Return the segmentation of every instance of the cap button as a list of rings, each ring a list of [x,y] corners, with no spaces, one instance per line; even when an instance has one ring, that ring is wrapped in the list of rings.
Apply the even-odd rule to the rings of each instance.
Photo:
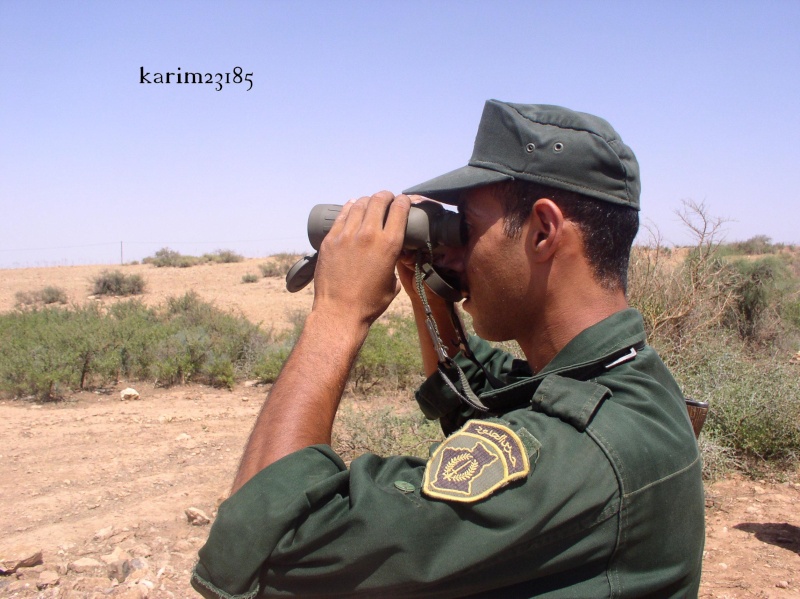
[[[535,150],[535,144],[533,143],[528,143],[525,148],[527,153],[533,153]]]

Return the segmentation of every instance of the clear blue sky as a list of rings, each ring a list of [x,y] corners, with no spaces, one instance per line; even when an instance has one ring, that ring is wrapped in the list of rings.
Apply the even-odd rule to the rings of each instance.
[[[338,203],[385,188],[394,192],[467,163],[485,99],[559,104],[608,118],[641,163],[643,219],[657,224],[667,242],[685,243],[689,240],[674,214],[685,198],[705,202],[712,215],[728,218],[727,239],[740,240],[762,233],[779,242],[798,243],[800,164],[800,3],[796,1],[486,1],[313,2],[309,1],[185,2],[0,1],[0,267],[119,262],[119,242],[124,240],[125,260],[141,259],[164,246],[194,254],[228,247],[252,257],[308,248],[304,222],[314,203]],[[253,74],[253,88],[231,84],[216,92],[213,85],[140,85],[140,72],[232,72],[235,66]]]

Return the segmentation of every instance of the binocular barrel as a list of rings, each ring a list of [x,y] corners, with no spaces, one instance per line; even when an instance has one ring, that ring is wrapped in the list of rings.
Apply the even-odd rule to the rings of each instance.
[[[426,247],[429,242],[433,248],[440,245],[452,247],[464,246],[465,239],[462,215],[446,209],[440,204],[434,202],[424,201],[417,204],[412,205],[409,214],[404,240],[403,249],[414,250]],[[313,207],[310,213],[307,227],[309,240],[315,251],[319,249],[324,238],[330,230],[343,206],[334,204],[320,204]]]

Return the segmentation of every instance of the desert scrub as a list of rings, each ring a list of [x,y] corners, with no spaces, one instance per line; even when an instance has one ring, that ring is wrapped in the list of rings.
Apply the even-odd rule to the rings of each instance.
[[[157,267],[171,267],[182,268],[194,266],[200,262],[199,258],[192,256],[187,256],[183,255],[178,252],[166,247],[155,252],[154,256],[146,257],[141,261],[145,264],[151,264]]]
[[[104,271],[92,280],[91,294],[95,295],[108,296],[125,296],[138,295],[143,293],[145,288],[145,283],[141,275],[136,274],[126,275],[119,271]]]
[[[218,249],[211,253],[204,254],[199,260],[203,262],[218,263],[236,263],[241,262],[245,259],[243,256],[231,250],[225,249]]]
[[[410,391],[423,381],[421,358],[416,327],[413,317],[394,315],[373,324],[352,368],[349,380],[354,391],[360,394],[399,389]],[[294,325],[291,331],[278,338],[270,350],[264,354],[254,370],[260,382],[271,383],[275,381],[301,332],[306,314],[299,312],[292,316]]]
[[[259,278],[256,274],[250,273],[246,273],[248,274],[243,275],[241,279],[241,282],[245,284],[256,283],[259,279]]]
[[[57,399],[71,391],[102,386],[124,377],[131,380],[149,380],[165,385],[194,381],[229,388],[238,380],[252,376],[255,368],[279,344],[269,330],[264,330],[242,317],[224,312],[189,293],[153,309],[136,300],[127,300],[105,308],[94,303],[69,309],[37,308],[0,315],[0,391],[12,397],[34,396],[43,399]]]
[[[185,268],[205,263],[219,264],[240,262],[244,260],[243,256],[231,250],[223,249],[218,249],[211,253],[204,254],[200,257],[182,254],[167,247],[155,251],[155,255],[144,258],[142,262],[145,264],[151,264],[157,267],[164,267]]]
[[[792,275],[786,261],[778,256],[770,255],[755,259],[736,259],[731,262],[738,275],[734,288],[734,300],[728,312],[727,324],[736,330],[745,341],[760,344],[775,344],[786,337],[792,328],[797,328],[792,315],[792,302],[797,299],[798,282]]]
[[[363,392],[368,391],[377,386],[390,389],[407,388],[413,389],[424,380],[422,374],[422,364],[416,325],[412,316],[390,316],[384,320],[378,321],[373,324],[351,372],[351,380],[356,390]]]
[[[7,314],[0,316],[0,346],[4,349],[0,354],[0,390],[15,396],[33,396],[43,399],[58,399],[70,390],[86,388],[92,384],[95,373],[107,372],[114,362],[109,350],[113,342],[108,322],[102,318],[100,308],[92,304],[71,310],[47,308]]]
[[[263,277],[285,277],[288,271],[300,258],[300,254],[290,253],[279,253],[269,257],[270,261],[258,265]]]
[[[66,304],[68,300],[66,291],[59,287],[53,286],[47,286],[37,291],[29,292],[17,292],[15,295],[16,305],[19,307],[25,307],[39,304],[43,305],[60,304]]]
[[[289,356],[303,329],[307,315],[304,310],[295,310],[288,315],[291,326],[290,330],[276,336],[271,346],[259,353],[258,360],[254,367],[253,372],[256,378],[263,383],[274,383],[280,373],[286,360]]]
[[[354,406],[352,402],[345,400],[337,415],[334,426],[332,443],[334,448],[346,463],[366,452],[374,453],[382,456],[399,455],[407,455],[427,459],[431,445],[442,440],[444,436],[437,421],[427,420],[420,412],[400,413],[393,406]],[[381,395],[376,400],[381,402]]]

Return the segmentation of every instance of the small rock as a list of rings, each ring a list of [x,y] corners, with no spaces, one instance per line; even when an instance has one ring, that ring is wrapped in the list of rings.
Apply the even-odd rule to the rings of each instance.
[[[133,400],[140,400],[140,395],[135,389],[131,388],[126,388],[120,392],[120,397],[122,401]]]
[[[59,575],[55,572],[51,570],[46,570],[41,572],[36,583],[39,590],[42,590],[48,587],[57,585],[59,582]]]
[[[107,539],[111,537],[114,533],[114,529],[113,525],[99,530],[94,534],[94,540],[102,541]]]
[[[128,561],[130,570],[125,581],[133,582],[137,582],[151,575],[149,564],[145,558],[138,557]]]
[[[206,525],[210,523],[210,518],[201,510],[194,507],[190,507],[185,510],[185,514],[189,523],[195,526],[199,526]]]
[[[116,583],[107,578],[101,577],[83,577],[85,578],[80,578],[75,581],[72,588],[75,591],[80,591],[84,592],[97,591],[104,593],[113,587]]]
[[[787,589],[788,589],[790,585],[789,585],[788,581],[778,581],[775,586],[778,588]]]
[[[7,592],[12,593],[28,590],[32,588],[30,582],[25,580],[15,580],[10,583],[5,589]]]
[[[115,599],[146,599],[149,590],[145,587],[137,584],[137,585],[131,588],[128,588],[114,594]]]
[[[148,557],[152,555],[152,550],[148,545],[144,544],[140,544],[131,548],[129,551],[134,557]]]
[[[189,552],[193,549],[192,544],[188,541],[184,539],[180,539],[174,542],[173,547],[174,551],[181,552]]]
[[[7,575],[16,572],[19,568],[32,567],[42,563],[42,552],[41,548],[30,546],[19,546],[4,548],[0,550],[0,575]]]
[[[244,388],[245,387],[250,387],[259,386],[260,382],[260,380],[255,379],[257,380],[248,380],[243,383]]]
[[[179,441],[190,440],[192,437],[186,433],[182,433],[176,437],[174,441]]]
[[[108,565],[108,575],[110,579],[114,579],[121,583],[125,581],[130,573],[131,568],[130,565],[130,560],[119,560]]]
[[[728,565],[725,563],[719,563],[719,565],[720,569],[725,570],[729,569],[728,568]]]
[[[90,572],[99,568],[103,568],[104,564],[92,558],[85,557],[77,560],[69,564],[69,570],[78,573],[83,573]]]
[[[122,561],[128,560],[132,557],[128,553],[119,547],[115,547],[115,548],[111,554],[101,556],[101,560],[107,564],[111,565],[117,562]]]

